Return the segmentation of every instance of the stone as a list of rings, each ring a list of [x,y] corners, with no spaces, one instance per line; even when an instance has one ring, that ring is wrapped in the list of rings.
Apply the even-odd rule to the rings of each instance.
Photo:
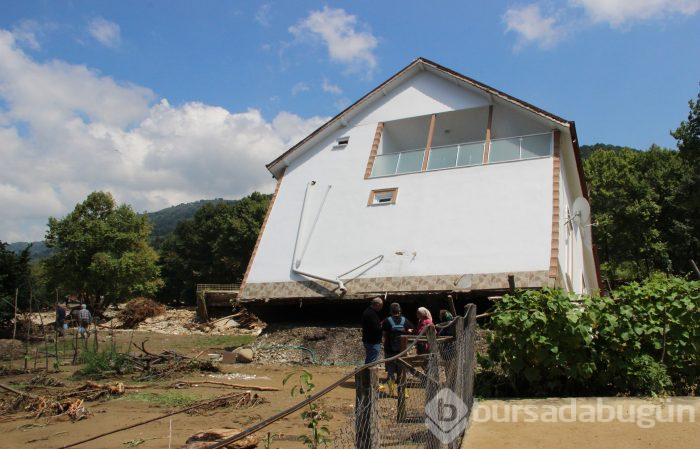
[[[250,363],[253,361],[254,357],[254,351],[250,348],[243,348],[239,350],[238,350],[236,354],[236,361],[240,363]]]

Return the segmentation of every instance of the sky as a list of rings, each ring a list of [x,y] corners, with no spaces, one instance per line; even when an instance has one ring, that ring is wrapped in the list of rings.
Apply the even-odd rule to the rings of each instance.
[[[0,242],[43,240],[49,215],[61,219],[95,190],[111,191],[118,203],[127,203],[140,213],[205,198],[240,198],[254,191],[272,192],[274,184],[264,165],[415,59],[424,57],[576,123],[581,144],[607,143],[645,149],[654,144],[675,149],[675,140],[668,134],[688,116],[688,100],[696,97],[700,88],[700,0],[650,0],[376,1],[328,2],[306,1],[123,0],[117,1],[3,0],[0,16]]]

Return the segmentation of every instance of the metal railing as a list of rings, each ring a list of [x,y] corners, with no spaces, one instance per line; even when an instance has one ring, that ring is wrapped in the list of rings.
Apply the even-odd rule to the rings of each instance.
[[[489,143],[489,154],[488,163],[522,160],[550,156],[553,148],[552,132],[493,139]],[[484,164],[483,157],[486,141],[478,141],[431,147],[426,171],[430,171],[478,165]],[[376,156],[372,169],[371,177],[390,176],[400,174],[421,172],[425,149],[421,149],[382,154]]]
[[[465,308],[465,314],[444,325],[428,326],[418,336],[406,338],[407,347],[394,356],[359,367],[310,397],[231,437],[211,444],[205,449],[218,449],[267,429],[276,422],[315,403],[347,381],[354,378],[356,391],[355,404],[346,424],[341,426],[331,437],[330,447],[362,449],[390,448],[439,448],[456,449],[460,447],[469,419],[474,397],[473,391],[476,360],[475,342],[476,328],[476,307],[469,303]],[[397,370],[396,383],[387,385],[382,392],[378,381],[378,365],[393,363]],[[441,406],[454,407],[455,413],[452,417],[457,420],[444,427],[440,425]]]
[[[221,291],[226,292],[233,291],[237,291],[240,289],[241,283],[233,283],[231,284],[196,284],[196,292],[198,293],[206,291],[210,292],[215,291]]]

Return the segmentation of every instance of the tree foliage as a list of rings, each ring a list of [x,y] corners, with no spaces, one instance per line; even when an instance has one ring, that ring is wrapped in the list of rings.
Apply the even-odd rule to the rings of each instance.
[[[198,210],[192,220],[181,221],[170,236],[165,240],[161,248],[161,256],[162,272],[165,279],[165,287],[161,293],[162,300],[175,300],[194,301],[194,291],[196,283],[233,283],[241,280],[254,247],[263,220],[269,204],[270,196],[255,192],[234,204],[226,203],[208,203]]]
[[[149,245],[150,225],[146,216],[138,215],[127,205],[117,206],[111,194],[104,192],[93,192],[69,214],[63,219],[49,218],[46,245],[59,251],[44,262],[46,273],[53,286],[68,294],[75,294],[90,302],[106,303],[119,301],[140,295],[154,295],[162,284],[157,263],[157,254]]]
[[[583,165],[590,188],[590,195],[594,226],[593,230],[595,240],[599,246],[603,272],[610,280],[625,279],[640,279],[655,271],[682,273],[689,271],[688,261],[697,247],[697,239],[692,218],[683,205],[692,176],[692,170],[682,159],[677,152],[653,146],[647,151],[642,152],[629,149],[600,149],[593,152]]]
[[[677,393],[687,394],[697,388],[700,378],[700,282],[656,275],[642,283],[632,283],[621,288],[609,297],[585,297],[578,303],[576,297],[561,290],[520,291],[513,295],[506,295],[497,303],[493,313],[488,358],[481,359],[482,366],[493,373],[497,367],[505,374],[508,393],[541,395],[556,394],[615,394],[620,393],[643,394],[656,393],[673,388]]]
[[[15,295],[17,292],[17,304],[19,310],[24,310],[28,308],[31,292],[30,286],[31,278],[31,271],[29,262],[30,258],[30,247],[26,248],[18,254],[8,249],[6,243],[0,241],[0,323],[5,322],[14,316],[14,305]]]

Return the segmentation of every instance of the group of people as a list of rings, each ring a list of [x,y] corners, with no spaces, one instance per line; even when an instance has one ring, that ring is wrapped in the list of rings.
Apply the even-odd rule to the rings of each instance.
[[[89,326],[92,322],[92,316],[90,312],[87,308],[86,304],[81,304],[80,309],[72,311],[73,319],[78,323],[78,333],[81,338],[89,338]],[[67,326],[66,322],[67,312],[61,305],[56,304],[56,319],[55,323],[57,335],[64,336]]]
[[[365,351],[365,364],[372,363],[379,359],[383,342],[384,352],[384,358],[390,358],[400,353],[402,349],[401,344],[401,336],[413,334],[418,335],[427,327],[433,324],[433,319],[430,311],[424,307],[419,307],[416,312],[417,325],[416,326],[402,314],[401,304],[395,302],[390,304],[390,314],[382,321],[380,314],[384,307],[384,300],[380,297],[375,297],[362,314],[362,340]],[[393,361],[386,362],[387,382],[390,388],[395,384],[397,375],[397,363]],[[430,352],[428,342],[417,342],[416,349],[419,354]],[[446,310],[440,310],[440,322],[448,322],[453,320],[452,314]],[[442,331],[446,336],[450,331],[450,327],[445,327]]]

